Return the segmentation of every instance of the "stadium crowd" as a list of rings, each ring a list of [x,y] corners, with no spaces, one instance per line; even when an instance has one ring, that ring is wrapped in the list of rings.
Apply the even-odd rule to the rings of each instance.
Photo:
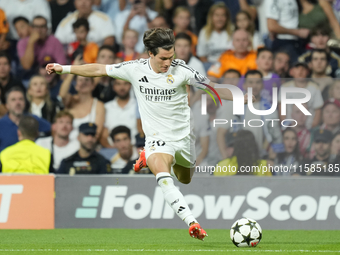
[[[238,172],[214,172],[216,176],[242,174],[285,176],[299,175],[316,176],[340,176],[340,44],[340,0],[160,0],[0,0],[0,163],[2,173],[67,174],[135,174],[131,168],[144,146],[144,135],[135,95],[129,82],[108,77],[88,78],[69,74],[59,75],[55,74],[47,75],[45,68],[46,63],[73,64],[99,63],[108,65],[148,57],[143,46],[143,34],[148,28],[161,27],[172,28],[176,37],[175,47],[176,57],[183,60],[191,67],[215,82],[237,86],[245,92],[250,88],[257,101],[253,102],[254,109],[265,110],[271,108],[274,95],[273,88],[277,89],[278,107],[272,114],[264,116],[256,115],[245,106],[245,115],[233,115],[233,102],[223,101],[222,106],[214,103],[213,98],[207,97],[207,115],[201,115],[201,91],[188,86],[190,104],[195,120],[197,166],[255,166],[260,165],[289,166],[290,171],[246,173]],[[313,115],[307,116],[296,106],[288,107],[286,115],[281,114],[281,89],[285,88],[304,88],[310,91],[311,99],[303,106]],[[246,123],[255,121],[265,122],[260,128],[242,124],[229,125],[233,122]],[[293,99],[301,98],[299,94],[289,93],[286,98]],[[225,120],[225,124],[214,126],[214,119]],[[142,83],[147,81],[147,77],[135,77]],[[284,122],[269,122],[274,118]],[[151,173],[146,169],[140,173]],[[322,171],[313,171],[321,167]]]

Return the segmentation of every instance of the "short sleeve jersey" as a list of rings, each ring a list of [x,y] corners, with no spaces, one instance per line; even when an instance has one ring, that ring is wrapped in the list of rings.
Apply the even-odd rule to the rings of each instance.
[[[207,78],[185,64],[184,60],[173,60],[170,67],[166,73],[157,73],[153,71],[150,63],[150,59],[139,59],[141,60],[130,61],[112,65],[107,65],[106,70],[108,75],[115,78],[119,78],[130,82],[134,90],[137,100],[142,121],[143,129],[147,138],[158,139],[164,141],[176,141],[182,139],[190,133],[190,109],[188,105],[188,99],[186,91],[186,84],[204,89],[206,84],[210,82]]]

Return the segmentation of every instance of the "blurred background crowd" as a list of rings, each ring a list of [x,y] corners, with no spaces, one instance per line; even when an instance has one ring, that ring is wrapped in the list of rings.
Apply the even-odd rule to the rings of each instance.
[[[71,75],[47,75],[45,69],[46,63],[73,64],[98,63],[107,65],[148,57],[143,46],[142,35],[148,28],[163,27],[172,28],[176,37],[175,48],[176,58],[183,60],[191,67],[215,82],[234,85],[245,91],[251,87],[256,100],[253,104],[255,109],[264,110],[271,108],[273,97],[278,96],[278,108],[273,114],[262,117],[254,114],[245,106],[245,116],[232,115],[232,102],[224,101],[221,107],[208,97],[207,115],[201,115],[201,93],[190,86],[189,100],[197,125],[195,125],[197,166],[248,166],[269,165],[295,167],[296,171],[285,171],[248,173],[214,172],[215,175],[249,174],[283,176],[301,175],[316,176],[340,176],[340,46],[340,0],[133,0],[0,0],[0,160],[2,173],[26,173],[45,174],[51,172],[61,174],[135,174],[131,170],[140,149],[144,148],[144,135],[137,104],[130,82],[106,77],[90,78]],[[281,87],[295,87],[308,89],[313,97],[304,106],[312,115],[307,116],[296,106],[288,107],[285,115],[280,114]],[[214,127],[214,119],[226,120],[224,124]],[[289,99],[299,99],[301,94],[286,94]],[[249,127],[249,120],[253,125],[265,124],[260,127]],[[151,173],[146,169],[140,173]],[[242,124],[231,125],[232,121]],[[300,165],[304,171],[298,171]]]

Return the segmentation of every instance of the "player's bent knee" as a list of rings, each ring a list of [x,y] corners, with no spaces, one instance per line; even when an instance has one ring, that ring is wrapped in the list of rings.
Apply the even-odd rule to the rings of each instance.
[[[191,182],[191,178],[189,179],[179,179],[180,182],[184,184],[189,184]]]

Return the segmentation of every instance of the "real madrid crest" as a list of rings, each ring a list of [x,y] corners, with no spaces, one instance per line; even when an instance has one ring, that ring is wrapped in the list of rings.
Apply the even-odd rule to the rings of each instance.
[[[167,77],[167,83],[169,84],[173,84],[175,80],[174,79],[170,73]]]
[[[150,151],[155,151],[155,147],[153,145],[151,148],[150,146]]]

